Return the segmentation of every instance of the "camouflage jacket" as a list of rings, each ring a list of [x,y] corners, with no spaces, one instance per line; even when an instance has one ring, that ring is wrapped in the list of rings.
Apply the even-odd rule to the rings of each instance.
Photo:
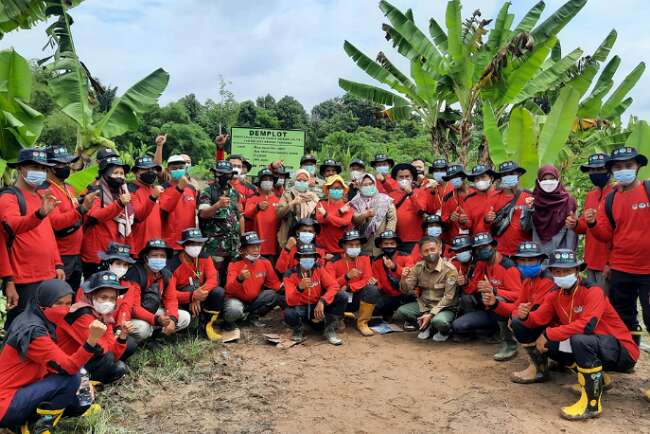
[[[209,218],[201,218],[199,214],[199,225],[204,235],[208,239],[203,252],[211,256],[234,257],[239,255],[241,230],[240,225],[241,210],[239,204],[239,193],[233,188],[228,188],[228,194],[230,198],[230,207],[219,209],[213,217]],[[198,204],[199,210],[209,207],[216,203],[222,195],[222,190],[218,183],[212,183],[200,193]]]

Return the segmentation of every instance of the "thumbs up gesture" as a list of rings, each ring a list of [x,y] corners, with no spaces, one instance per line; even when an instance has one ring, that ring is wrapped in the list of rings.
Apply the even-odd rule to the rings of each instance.
[[[489,210],[486,214],[484,219],[486,223],[491,223],[495,220],[496,216],[496,214],[492,205]]]
[[[565,224],[566,228],[570,229],[574,229],[576,227],[578,219],[577,218],[574,211],[573,211],[566,217],[565,222]]]
[[[243,268],[239,274],[239,277],[240,281],[243,281],[251,277],[251,274],[247,267]]]
[[[493,287],[487,277],[485,277],[485,278],[479,281],[478,280],[477,287],[478,291],[482,293],[487,292],[493,292]]]
[[[585,221],[590,225],[595,223],[596,221],[597,212],[595,209],[591,208],[584,211],[584,213]]]

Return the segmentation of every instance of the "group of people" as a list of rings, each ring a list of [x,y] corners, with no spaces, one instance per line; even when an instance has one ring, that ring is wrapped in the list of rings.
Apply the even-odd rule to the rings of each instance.
[[[494,360],[511,360],[522,346],[531,360],[526,370],[512,374],[512,381],[524,384],[547,381],[551,362],[576,372],[580,399],[560,412],[567,419],[595,418],[602,413],[601,396],[613,383],[605,371],[629,372],[638,360],[641,330],[637,317],[637,300],[641,302],[646,328],[650,321],[650,238],[645,232],[650,215],[650,182],[637,179],[648,158],[629,147],[591,156],[580,168],[594,183],[579,214],[577,200],[565,189],[559,169],[549,164],[539,169],[532,193],[519,185],[526,170],[510,160],[494,168],[480,164],[470,169],[437,158],[428,168],[423,158],[397,164],[387,155],[377,155],[371,163],[353,159],[346,172],[340,163],[305,155],[292,173],[278,160],[252,175],[252,165],[241,155],[227,155],[218,145],[210,183],[203,190],[190,175],[191,159],[186,155],[171,155],[163,169],[161,135],[155,155],[139,157],[131,168],[110,148],[97,152],[98,177],[80,196],[66,181],[76,160],[64,147],[24,149],[10,166],[17,171],[17,182],[0,193],[0,271],[8,307],[4,345],[0,354],[0,427],[36,432],[51,431],[63,415],[79,415],[93,411],[92,400],[83,399],[89,381],[109,384],[128,373],[126,362],[142,342],[156,336],[173,334],[196,324],[207,339],[220,342],[223,334],[237,332],[241,323],[263,328],[263,316],[278,307],[294,341],[303,342],[305,326],[320,331],[331,345],[343,344],[339,334],[349,317],[363,336],[373,336],[373,321],[392,321],[423,340],[463,342],[478,337],[501,343]],[[584,262],[576,256],[579,235],[585,235]]]

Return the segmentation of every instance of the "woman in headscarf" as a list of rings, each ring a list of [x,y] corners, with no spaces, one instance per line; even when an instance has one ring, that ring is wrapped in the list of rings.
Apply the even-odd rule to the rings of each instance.
[[[25,424],[26,432],[49,432],[58,422],[66,409],[74,414],[80,414],[85,410],[79,404],[76,394],[80,384],[80,370],[92,357],[99,350],[98,343],[106,331],[106,326],[99,321],[93,321],[89,326],[88,340],[73,354],[69,356],[56,344],[55,326],[48,320],[46,315],[64,315],[69,311],[73,298],[73,290],[65,281],[55,280],[46,280],[38,288],[35,295],[26,308],[12,323],[8,330],[0,356],[0,428],[14,428]]]
[[[328,177],[323,187],[323,191],[326,196],[318,205],[316,214],[317,220],[321,227],[321,231],[317,238],[317,244],[324,249],[329,254],[339,254],[343,253],[343,248],[339,246],[339,241],[346,231],[350,229],[353,215],[353,211],[350,206],[346,203],[345,197],[349,190],[349,187],[340,175],[336,175]]]
[[[385,231],[395,231],[397,219],[395,206],[392,199],[386,194],[378,192],[376,185],[376,178],[370,174],[365,174],[360,182],[359,193],[349,203],[354,212],[352,221],[359,231],[367,240],[362,249],[362,253],[372,256],[378,256],[382,252],[380,248],[376,247],[375,238]]]
[[[533,194],[534,202],[534,211],[532,215],[533,227],[533,240],[541,246],[542,252],[548,255],[556,249],[566,249],[575,250],[577,246],[577,236],[573,230],[565,227],[566,217],[575,213],[577,206],[576,200],[565,188],[562,184],[559,170],[553,165],[543,165],[539,170]]]
[[[278,240],[279,246],[284,247],[289,236],[289,232],[294,223],[304,218],[314,218],[319,199],[317,194],[309,190],[309,185],[310,175],[305,169],[297,169],[293,176],[294,182],[293,186],[284,192],[277,206],[276,211],[277,216],[280,221],[280,226],[278,232]]]

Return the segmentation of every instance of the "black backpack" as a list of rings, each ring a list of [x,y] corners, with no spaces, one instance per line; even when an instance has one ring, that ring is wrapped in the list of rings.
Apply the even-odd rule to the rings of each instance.
[[[162,306],[162,291],[167,289],[172,274],[168,269],[164,268],[160,273],[162,277],[164,288],[159,288],[157,280],[152,286],[147,286],[147,272],[143,264],[138,263],[129,269],[124,278],[124,280],[136,283],[139,286],[141,294],[141,306],[148,311],[153,314]]]
[[[617,189],[613,189],[607,196],[605,202],[605,212],[611,226],[613,230],[616,228],[616,224],[615,220],[613,216],[613,205]],[[643,181],[643,182],[648,199],[650,202],[650,180]]]
[[[21,216],[26,216],[27,208],[25,198],[21,190],[14,186],[8,186],[1,190],[0,191],[0,195],[7,194],[11,194],[15,196],[18,202],[19,210]],[[14,240],[15,242],[16,235],[15,233],[9,224],[3,221],[2,226],[6,234],[7,238],[6,242],[7,250],[11,250]]]

